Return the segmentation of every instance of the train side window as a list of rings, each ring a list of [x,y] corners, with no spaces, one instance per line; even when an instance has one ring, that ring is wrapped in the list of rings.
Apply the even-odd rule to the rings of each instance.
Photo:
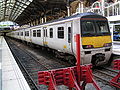
[[[64,27],[58,27],[58,38],[64,39]]]
[[[71,27],[68,27],[68,43],[72,42],[71,41]]]
[[[37,30],[37,37],[41,37],[41,30]]]
[[[29,36],[29,31],[27,31],[27,36]]]
[[[33,37],[36,37],[36,30],[33,30]]]
[[[17,34],[19,37],[19,32]]]
[[[46,30],[46,38],[47,36],[47,28]]]
[[[25,36],[27,36],[27,32],[25,30]]]
[[[43,31],[44,34],[44,38],[45,36],[45,29],[44,32]]]
[[[43,30],[44,37],[47,37],[47,28],[45,27],[43,28],[44,32]]]
[[[53,28],[50,28],[50,38],[53,38]]]
[[[23,32],[21,32],[21,36],[23,36]]]

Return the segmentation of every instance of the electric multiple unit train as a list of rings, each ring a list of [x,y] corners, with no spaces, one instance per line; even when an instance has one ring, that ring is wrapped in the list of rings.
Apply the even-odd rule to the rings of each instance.
[[[28,43],[31,43],[39,45],[43,47],[49,48],[53,50],[56,54],[56,55],[61,57],[64,58],[69,61],[74,62],[75,59],[71,58],[74,56],[76,56],[76,45],[75,38],[76,34],[80,34],[80,38],[81,56],[81,64],[92,64],[97,66],[108,62],[111,56],[111,47],[112,43],[111,36],[109,28],[107,19],[104,17],[94,13],[88,12],[86,13],[76,14],[76,15],[49,22],[41,24],[40,25],[22,29],[21,30],[13,31],[7,34],[7,36],[8,36],[25,41]]]

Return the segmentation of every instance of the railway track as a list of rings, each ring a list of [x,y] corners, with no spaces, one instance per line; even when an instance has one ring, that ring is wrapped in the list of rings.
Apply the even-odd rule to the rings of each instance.
[[[95,69],[93,70],[93,74],[96,80],[98,80],[104,83],[104,84],[108,84],[109,85],[110,80],[118,74],[118,71],[114,70],[110,69],[112,68],[104,67],[99,67],[99,69]]]
[[[42,85],[38,85],[38,81],[36,80],[38,80],[37,76],[37,72],[40,71],[55,69],[62,68],[70,66],[68,65],[63,62],[56,60],[51,60],[54,58],[48,58],[47,56],[47,58],[43,56],[40,56],[39,60],[36,56],[35,56],[27,51],[26,52],[25,47],[19,48],[22,46],[20,45],[15,42],[13,44],[13,40],[8,39],[7,41],[11,49],[11,50],[17,61],[17,62],[19,65],[24,75],[32,90],[47,90],[47,86]],[[98,80],[105,84],[108,84],[109,86],[109,81],[116,75],[117,75],[118,72],[111,69],[112,68],[107,68],[101,67],[101,69],[95,69],[93,70],[93,74],[96,80]],[[66,90],[67,88],[65,87],[61,88],[60,86],[60,90]],[[56,59],[55,57],[54,59]]]
[[[37,72],[40,71],[55,69],[62,68],[66,67],[68,65],[63,65],[63,62],[61,65],[60,63],[56,61],[55,63],[54,59],[52,62],[51,58],[49,59],[48,57],[48,59],[42,56],[40,57],[42,58],[38,59],[33,55],[24,49],[23,49],[17,46],[20,46],[15,44],[14,44],[12,40],[6,38],[8,44],[18,64],[20,68],[21,68],[24,75],[32,90],[47,90],[47,87],[43,85],[38,85],[38,83]]]

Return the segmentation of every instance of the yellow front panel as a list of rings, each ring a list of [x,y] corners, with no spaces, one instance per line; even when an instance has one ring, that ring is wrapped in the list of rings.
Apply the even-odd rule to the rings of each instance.
[[[102,46],[106,43],[111,43],[112,41],[111,40],[111,36],[97,36],[95,37],[84,37],[80,38],[82,39],[82,45],[93,45],[95,47],[93,48],[104,47]]]

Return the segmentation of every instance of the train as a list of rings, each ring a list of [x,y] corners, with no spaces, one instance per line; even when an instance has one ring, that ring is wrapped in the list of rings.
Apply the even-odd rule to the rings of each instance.
[[[18,39],[24,41],[28,43],[33,43],[31,44],[39,45],[42,47],[48,48],[55,52],[56,56],[58,56],[62,58],[61,60],[64,59],[70,62],[76,62],[74,57],[76,57],[76,43],[75,38],[76,34],[80,34],[80,40],[81,58],[81,63],[82,65],[87,64],[91,64],[95,66],[99,66],[108,63],[112,53],[112,45],[111,34],[110,32],[107,18],[97,14],[90,12],[85,12],[87,13],[82,13],[71,16],[48,22],[35,26],[30,27],[21,29],[16,31],[14,31],[7,33],[7,36]]]
[[[111,36],[113,37],[112,40],[113,42],[120,41],[120,23],[110,23],[109,27],[110,25]]]

